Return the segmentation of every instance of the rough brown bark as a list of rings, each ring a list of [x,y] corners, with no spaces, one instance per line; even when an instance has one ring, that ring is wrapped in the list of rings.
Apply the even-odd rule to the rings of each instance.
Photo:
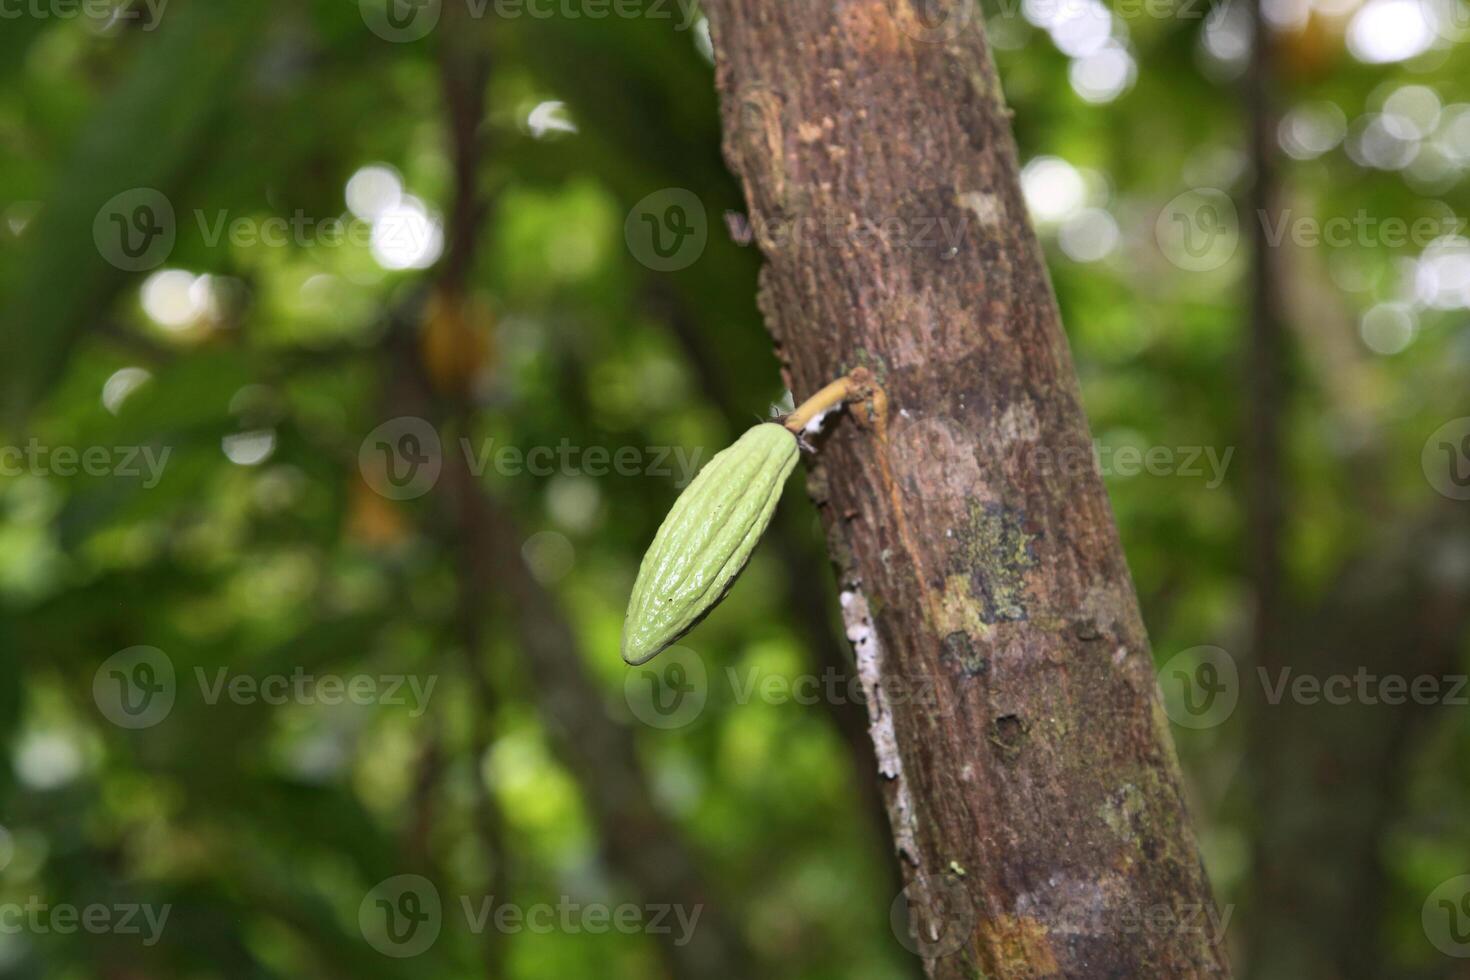
[[[872,710],[871,727],[922,956],[933,977],[1041,977],[1224,976],[1229,970],[1211,928],[1212,902],[1188,819],[1140,614],[1100,478],[1050,284],[1022,200],[1008,119],[977,15],[965,0],[935,3],[920,14],[905,0],[840,0],[819,4],[772,0],[713,0],[707,6],[714,30],[728,160],[744,183],[757,238],[766,257],[761,304],[798,399],[859,364],[872,369],[886,398],[860,408],[827,439],[810,477],[844,581],[844,610]]]

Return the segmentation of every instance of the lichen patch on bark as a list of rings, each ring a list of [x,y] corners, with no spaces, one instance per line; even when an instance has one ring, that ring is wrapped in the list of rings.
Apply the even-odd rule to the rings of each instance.
[[[1037,918],[1001,914],[982,919],[979,930],[983,939],[980,947],[989,953],[984,959],[984,967],[989,975],[999,978],[1039,978],[1059,975],[1059,966],[1052,951],[1047,926]]]
[[[1029,571],[1038,565],[1034,545],[1041,535],[1028,529],[1024,513],[1012,508],[970,501],[968,522],[957,531],[951,554],[951,566],[954,571],[968,573],[973,586],[975,598],[982,603],[981,620],[987,624],[1024,620],[1029,618],[1027,578]]]

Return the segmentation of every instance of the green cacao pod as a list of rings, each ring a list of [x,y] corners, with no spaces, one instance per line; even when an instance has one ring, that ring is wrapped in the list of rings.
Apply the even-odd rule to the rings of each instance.
[[[644,664],[686,633],[721,600],[745,566],[770,521],[785,483],[800,456],[796,436],[778,423],[763,423],[752,428],[731,446],[714,456],[677,499],[645,555],[631,596],[622,634],[622,655],[629,665]]]

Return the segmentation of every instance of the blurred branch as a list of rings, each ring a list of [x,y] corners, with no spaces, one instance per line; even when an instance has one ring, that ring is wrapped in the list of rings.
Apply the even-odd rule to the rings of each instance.
[[[1271,241],[1266,229],[1280,226],[1284,188],[1280,177],[1273,98],[1275,53],[1261,0],[1250,3],[1253,44],[1244,97],[1254,175],[1247,217],[1252,243],[1252,298],[1247,351],[1248,433],[1248,564],[1255,600],[1250,653],[1257,682],[1245,686],[1259,697],[1250,715],[1248,773],[1256,818],[1245,969],[1256,980],[1373,980],[1387,975],[1380,938],[1388,882],[1382,860],[1384,837],[1401,801],[1409,761],[1431,712],[1410,698],[1395,706],[1361,690],[1344,698],[1298,699],[1285,688],[1297,678],[1443,678],[1457,669],[1470,619],[1470,578],[1459,572],[1470,547],[1463,509],[1445,505],[1414,523],[1385,529],[1380,542],[1344,565],[1320,602],[1304,610],[1289,599],[1283,557],[1289,482],[1285,472],[1282,433],[1290,412],[1289,318],[1310,352],[1334,415],[1361,460],[1370,461],[1381,451],[1372,428],[1371,382],[1351,341],[1351,316],[1311,255]],[[1361,503],[1376,511],[1383,505],[1374,466],[1357,466],[1368,478],[1352,481]]]
[[[1470,628],[1470,576],[1465,570],[1470,550],[1470,522],[1461,504],[1450,502],[1412,523],[1384,527],[1377,548],[1365,550],[1339,573],[1323,600],[1287,632],[1295,655],[1290,666],[1260,676],[1261,686],[1282,695],[1257,713],[1257,743],[1271,748],[1269,758],[1257,754],[1251,765],[1271,779],[1271,811],[1258,811],[1256,861],[1252,914],[1250,975],[1268,980],[1374,980],[1391,975],[1380,944],[1385,895],[1393,892],[1383,864],[1383,839],[1400,806],[1416,748],[1443,707],[1406,694],[1399,705],[1390,703],[1374,685],[1365,694],[1355,686],[1394,676],[1415,685],[1430,677],[1443,697],[1462,673],[1465,638]],[[1349,677],[1355,687],[1345,701],[1325,689],[1322,698],[1298,699],[1285,687],[1299,678]]]
[[[441,535],[442,544],[455,558],[457,566],[457,592],[455,617],[463,666],[482,709],[471,721],[471,777],[474,789],[477,828],[489,865],[490,894],[508,899],[510,892],[509,856],[503,817],[486,781],[483,769],[490,751],[490,728],[499,710],[499,700],[483,669],[484,643],[481,604],[483,592],[477,588],[472,542],[483,535],[480,525],[480,513],[472,487],[459,480],[452,480],[447,487],[454,500],[455,520]],[[497,937],[488,934],[482,945],[487,977],[493,980],[503,975],[504,947]]]
[[[665,932],[655,937],[675,977],[744,978],[750,957],[734,929],[723,920],[676,828],[657,811],[630,732],[607,717],[602,694],[586,674],[576,634],[552,595],[531,575],[520,554],[522,535],[512,519],[482,487],[461,452],[448,451],[438,491],[449,503],[447,532],[453,539],[461,599],[459,614],[467,653],[477,662],[480,648],[481,605],[487,597],[500,597],[531,676],[535,696],[553,746],[580,786],[611,867],[630,881],[646,901],[700,911],[700,928],[684,942]],[[475,181],[481,147],[477,133],[486,66],[461,63],[452,42],[446,45],[443,73],[456,165],[456,199],[448,254],[441,269],[441,287],[447,294],[463,290],[479,239],[479,223],[488,210],[478,200]],[[399,317],[383,347],[400,403],[408,412],[443,423],[453,420],[461,436],[468,433],[474,413],[462,391],[438,398],[405,318]],[[496,695],[477,664],[473,672],[484,709],[493,710]]]
[[[1341,438],[1346,459],[1356,477],[1343,487],[1369,512],[1385,512],[1388,507],[1384,475],[1390,471],[1379,420],[1385,406],[1383,379],[1365,355],[1357,337],[1357,323],[1354,311],[1333,283],[1319,250],[1296,246],[1288,235],[1279,246],[1285,315],[1303,353],[1300,363],[1327,401],[1329,416]]]
[[[745,978],[749,956],[733,928],[724,923],[677,829],[659,813],[641,768],[631,732],[607,717],[603,695],[587,675],[577,636],[552,595],[529,573],[518,547],[524,537],[512,519],[479,484],[461,452],[446,452],[439,490],[448,501],[464,590],[482,602],[491,596],[501,599],[531,678],[538,705],[553,746],[579,784],[600,837],[603,853],[610,866],[634,885],[646,901],[702,910],[699,930],[682,946],[669,933],[656,937],[676,977]],[[409,334],[396,330],[385,350],[386,362],[399,368],[393,380],[403,396],[402,410],[428,418],[444,418],[447,413],[435,410],[435,401]]]
[[[1282,541],[1287,487],[1282,464],[1282,429],[1289,406],[1285,367],[1287,352],[1278,251],[1267,236],[1268,216],[1273,216],[1280,205],[1273,106],[1273,50],[1260,0],[1251,0],[1252,54],[1245,82],[1248,135],[1252,164],[1252,183],[1247,197],[1251,250],[1251,308],[1247,333],[1246,390],[1249,394],[1247,428],[1247,485],[1248,560],[1255,601],[1251,655],[1262,665],[1272,665],[1280,658],[1279,641],[1283,612]]]
[[[1251,184],[1245,199],[1245,218],[1250,244],[1250,305],[1245,330],[1245,447],[1246,481],[1244,505],[1246,526],[1245,561],[1253,604],[1247,662],[1266,674],[1273,674],[1287,662],[1283,639],[1284,613],[1282,543],[1286,486],[1282,463],[1282,429],[1286,398],[1284,370],[1285,342],[1277,252],[1265,231],[1280,202],[1275,144],[1273,48],[1263,0],[1247,2],[1252,52],[1244,80],[1243,104],[1251,164]],[[1247,788],[1258,814],[1274,813],[1282,792],[1279,748],[1268,735],[1272,731],[1270,708],[1259,698],[1248,706],[1247,752],[1251,758]],[[1245,965],[1251,976],[1268,976],[1273,952],[1265,947],[1272,911],[1257,900],[1251,908]],[[1259,829],[1255,841],[1253,886],[1258,888],[1270,873],[1265,829]],[[1252,684],[1246,689],[1259,695],[1262,689]]]
[[[462,294],[472,270],[481,231],[489,213],[488,203],[478,191],[479,171],[485,147],[481,130],[485,112],[485,90],[490,78],[491,62],[485,37],[473,28],[466,5],[448,4],[443,10],[444,22],[438,34],[440,47],[438,60],[453,170],[452,210],[448,222],[446,252],[437,272],[441,285],[452,294]]]

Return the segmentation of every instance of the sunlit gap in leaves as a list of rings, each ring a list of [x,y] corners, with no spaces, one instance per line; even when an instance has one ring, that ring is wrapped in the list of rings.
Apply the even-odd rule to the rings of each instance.
[[[135,365],[118,369],[104,382],[101,394],[101,401],[104,407],[110,414],[117,415],[128,396],[152,378],[152,374],[146,369]]]
[[[1096,262],[1110,255],[1120,243],[1121,232],[1116,219],[1103,205],[1107,203],[1110,193],[1106,178],[1096,171],[1077,168],[1065,160],[1054,156],[1038,156],[1028,162],[1022,172],[1022,188],[1028,209],[1039,228],[1056,230],[1058,244],[1069,258],[1080,263]]]
[[[221,306],[214,278],[206,274],[197,276],[183,269],[162,269],[149,276],[140,287],[140,301],[144,312],[152,321],[169,333],[181,336],[205,332],[219,320]]]
[[[387,270],[423,269],[432,266],[443,252],[443,224],[419,198],[407,193],[399,172],[385,164],[370,164],[361,168],[348,180],[345,193],[349,210],[358,218],[371,224],[370,248],[374,261]]]
[[[1347,45],[1350,52],[1360,61],[1371,64],[1383,64],[1407,60],[1425,52],[1439,39],[1436,30],[1437,19],[1430,6],[1418,0],[1370,0],[1355,13],[1347,30]]]
[[[1079,96],[1088,102],[1105,103],[1116,99],[1134,85],[1138,67],[1128,48],[1128,32],[1126,24],[1098,0],[1076,0],[1072,3],[1053,0],[1023,0],[1022,15],[1035,27],[1046,30],[1057,48],[1073,59],[1069,68],[1069,81]]]

